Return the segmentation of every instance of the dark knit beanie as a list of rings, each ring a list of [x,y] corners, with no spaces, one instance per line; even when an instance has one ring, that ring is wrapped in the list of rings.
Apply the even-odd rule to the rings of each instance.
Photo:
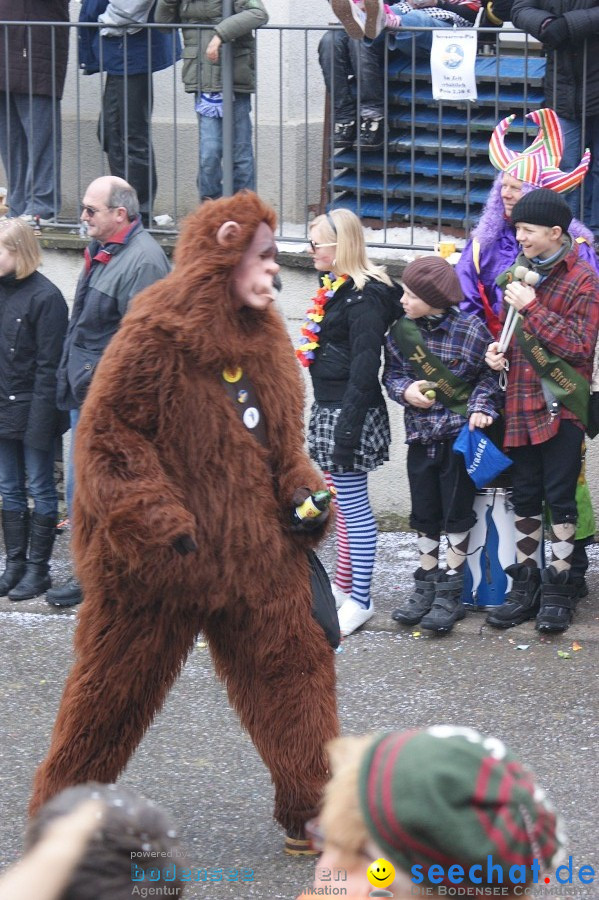
[[[520,198],[513,207],[510,218],[513,223],[524,223],[543,226],[552,227],[557,225],[561,227],[563,232],[567,232],[573,217],[569,206],[561,194],[547,188],[540,188],[529,192]]]
[[[444,884],[454,884],[448,877],[449,866],[458,865],[464,869],[464,884],[471,884],[468,873],[472,865],[483,866],[475,874],[482,878],[482,884],[488,884],[488,856],[492,856],[492,864],[502,870],[504,886],[513,884],[509,876],[510,866],[524,866],[526,882],[533,880],[531,866],[536,858],[542,872],[558,865],[564,838],[560,822],[530,772],[524,768],[498,739],[484,737],[473,729],[448,726],[438,726],[424,730],[377,735],[361,762],[359,780],[360,806],[370,835],[382,852],[382,856],[410,875],[412,866],[419,865],[426,885],[436,883],[428,878],[429,867],[436,864],[444,868]],[[490,878],[497,884],[500,873],[496,867]]]
[[[401,280],[417,297],[435,309],[444,309],[452,305],[458,305],[463,299],[463,291],[458,278],[451,264],[441,257],[431,255],[418,258],[407,265],[402,275]]]

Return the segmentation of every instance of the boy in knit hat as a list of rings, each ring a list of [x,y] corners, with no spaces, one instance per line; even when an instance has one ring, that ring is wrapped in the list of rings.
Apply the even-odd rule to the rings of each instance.
[[[393,896],[398,900],[419,894],[473,896],[494,891],[508,898],[532,892],[526,885],[544,885],[544,872],[553,872],[563,856],[564,835],[561,822],[531,774],[498,738],[484,736],[473,729],[447,725],[418,730],[339,738],[328,744],[332,773],[318,821],[310,827],[315,848],[324,851],[316,867],[315,887],[322,887],[325,874],[345,869],[348,900],[359,900],[372,896]],[[391,866],[390,880],[385,882],[391,893],[373,890],[366,870],[375,860],[386,873]]]
[[[504,603],[488,614],[487,623],[504,629],[536,617],[536,629],[545,632],[563,632],[571,623],[578,593],[570,575],[577,516],[575,493],[581,466],[580,449],[586,423],[593,356],[599,325],[599,278],[590,265],[579,258],[579,248],[567,231],[573,216],[564,198],[545,187],[525,194],[514,206],[511,216],[522,251],[508,277],[504,301],[519,314],[515,332],[504,354],[496,341],[488,347],[487,361],[492,370],[510,369],[507,379],[505,448],[511,450],[517,557],[516,564],[506,568],[514,583]],[[552,557],[550,565],[541,572],[534,557],[542,535],[542,507],[544,498],[550,510],[552,521]]]
[[[477,519],[473,510],[475,486],[467,472],[463,456],[453,451],[453,442],[467,420],[471,429],[490,426],[503,402],[497,376],[489,372],[484,360],[490,333],[480,319],[461,312],[457,306],[464,297],[459,280],[450,264],[440,257],[429,256],[416,259],[407,266],[402,277],[404,317],[397,322],[386,342],[383,381],[390,398],[405,406],[404,418],[408,448],[407,462],[411,499],[410,525],[418,534],[419,566],[414,573],[415,589],[393,613],[394,620],[407,625],[420,624],[423,628],[446,634],[465,613],[462,598],[469,532]],[[447,532],[448,545],[445,572],[439,568],[440,535]]]

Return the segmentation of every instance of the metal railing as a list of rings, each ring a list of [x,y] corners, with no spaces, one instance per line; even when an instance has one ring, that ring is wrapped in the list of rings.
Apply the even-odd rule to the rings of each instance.
[[[306,238],[311,216],[327,207],[350,205],[366,222],[382,227],[382,238],[374,242],[389,247],[431,247],[443,233],[463,234],[473,224],[495,173],[488,162],[486,147],[494,122],[513,111],[523,114],[545,103],[541,46],[519,31],[498,28],[479,31],[478,102],[453,104],[431,101],[427,62],[417,56],[417,34],[431,29],[411,29],[410,53],[391,51],[383,41],[379,62],[381,107],[385,125],[385,141],[378,152],[362,146],[358,129],[355,147],[339,150],[335,145],[335,112],[339,94],[348,87],[354,100],[356,123],[372,91],[359,55],[345,85],[334,65],[326,72],[330,93],[326,92],[317,49],[328,33],[345,34],[338,29],[267,26],[256,31],[257,89],[253,99],[253,140],[258,192],[276,208],[279,219],[278,240],[291,245]],[[181,62],[141,75],[125,61],[117,91],[106,90],[116,77],[106,70],[117,39],[126,60],[135,41],[142,44],[151,69],[156,57],[156,37],[159,33],[173,59],[180,55],[179,30],[174,26],[143,25],[137,34],[104,38],[97,23],[62,23],[0,22],[0,146],[11,214],[36,213],[62,231],[79,228],[79,204],[89,182],[102,174],[117,173],[133,183],[145,205],[146,221],[155,228],[154,215],[169,223],[161,231],[176,233],[179,220],[197,204],[198,131],[193,94],[185,94],[181,80]],[[81,68],[77,37],[86,34],[98,43],[99,71],[89,74]],[[42,79],[36,72],[35,49],[42,35],[49,63]],[[70,58],[63,96],[61,88],[65,35],[69,35]],[[16,71],[10,56],[19,40],[24,64]],[[235,168],[235,140],[222,153],[227,166]],[[114,114],[123,121],[120,143],[112,141]],[[522,148],[531,139],[525,125],[514,129]],[[586,95],[582,95],[581,138],[584,144]],[[143,104],[135,98],[146,98],[150,111],[145,128]],[[37,209],[40,177],[45,207]],[[388,230],[398,227],[404,232],[392,240]],[[201,32],[205,26],[184,26]],[[585,214],[581,195],[580,218]],[[203,60],[196,60],[201,75]]]

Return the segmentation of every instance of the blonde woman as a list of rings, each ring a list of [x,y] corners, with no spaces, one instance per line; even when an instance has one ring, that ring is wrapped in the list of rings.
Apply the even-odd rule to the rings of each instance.
[[[297,352],[299,360],[310,369],[314,392],[308,435],[310,454],[336,487],[339,513],[337,537],[338,563],[334,587],[339,604],[339,619],[342,635],[348,636],[371,618],[374,612],[370,591],[377,539],[377,528],[368,497],[367,474],[388,460],[390,433],[388,416],[379,378],[382,344],[388,328],[401,312],[398,301],[400,293],[383,267],[374,265],[367,257],[363,231],[360,221],[351,211],[339,209],[318,217],[311,223],[309,249],[315,269],[321,274],[321,286],[312,300],[302,332],[304,341]]]
[[[56,370],[61,354],[68,318],[66,303],[59,289],[36,269],[41,262],[41,250],[31,227],[18,219],[10,219],[0,225],[0,493],[2,500],[2,525],[6,550],[6,568],[0,579],[0,596],[7,596],[12,600],[27,600],[45,592],[51,585],[48,566],[54,542],[58,503],[54,477],[55,438],[64,430],[62,418],[56,407]],[[28,493],[33,498],[34,508],[30,517],[28,507]]]

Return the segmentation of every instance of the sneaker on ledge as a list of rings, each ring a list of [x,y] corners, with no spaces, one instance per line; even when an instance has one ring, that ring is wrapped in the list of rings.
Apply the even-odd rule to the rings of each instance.
[[[364,151],[374,151],[382,148],[384,144],[385,127],[384,120],[381,116],[380,118],[364,118],[361,122],[359,136],[354,146]]]
[[[351,0],[331,0],[331,5],[334,13],[337,17],[350,38],[361,40],[365,35],[365,30],[366,14]]]
[[[334,125],[334,144],[335,148],[351,148],[356,138],[356,121],[354,120],[349,122],[336,122]]]

